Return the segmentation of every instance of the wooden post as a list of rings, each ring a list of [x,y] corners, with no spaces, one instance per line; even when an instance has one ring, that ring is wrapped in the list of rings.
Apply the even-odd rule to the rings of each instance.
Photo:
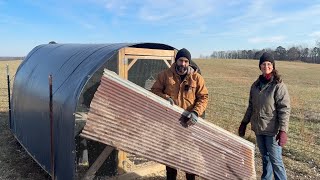
[[[118,75],[124,79],[128,79],[128,72],[131,67],[136,63],[138,59],[148,59],[163,60],[169,68],[174,61],[174,59],[176,52],[177,51],[169,50],[148,49],[144,48],[135,48],[127,47],[119,50],[118,55]],[[121,174],[126,173],[126,165],[125,163],[127,159],[127,153],[123,151],[118,151],[118,174]],[[128,58],[134,59],[133,60],[129,65],[128,61]],[[171,64],[167,61],[171,59]]]
[[[126,58],[125,59],[125,54],[124,49],[120,49],[118,55],[118,75],[123,78],[126,79],[128,79],[128,62]]]
[[[126,79],[128,79],[128,62],[125,56],[125,48],[124,50],[123,48],[119,50],[118,59],[118,75],[123,78]],[[122,174],[125,173],[125,168],[124,163],[127,158],[127,153],[123,151],[118,151],[118,174]]]

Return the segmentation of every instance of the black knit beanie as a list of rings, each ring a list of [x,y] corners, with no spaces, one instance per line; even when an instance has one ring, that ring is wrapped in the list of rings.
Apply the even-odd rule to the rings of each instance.
[[[263,62],[268,61],[272,63],[274,70],[275,68],[275,62],[274,58],[272,54],[268,52],[264,52],[260,58],[259,65],[259,69],[261,69],[260,66]]]
[[[188,59],[190,63],[191,59],[191,55],[189,51],[187,49],[183,48],[179,50],[176,55],[175,60],[175,61],[179,59],[180,57],[184,57]]]

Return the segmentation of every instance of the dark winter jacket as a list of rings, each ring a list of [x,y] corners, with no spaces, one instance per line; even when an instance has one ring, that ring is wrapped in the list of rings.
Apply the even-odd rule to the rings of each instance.
[[[279,130],[287,132],[288,131],[288,127],[291,108],[290,107],[290,99],[288,91],[286,85],[282,81],[278,82],[272,79],[270,82],[266,83],[261,86],[260,78],[252,84],[250,92],[249,105],[246,112],[242,122],[247,124],[251,121],[251,126],[256,135],[268,135],[273,136],[277,134]]]

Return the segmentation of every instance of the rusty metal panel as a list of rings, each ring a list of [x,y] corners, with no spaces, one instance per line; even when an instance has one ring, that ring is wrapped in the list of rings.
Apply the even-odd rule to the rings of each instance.
[[[110,145],[127,152],[139,155],[154,161],[191,173],[198,175],[205,179],[256,179],[254,159],[254,145],[250,142],[243,139],[219,127],[200,118],[196,125],[189,127],[185,127],[185,116],[187,112],[177,106],[173,106],[165,100],[140,87],[129,81],[122,79],[112,72],[105,70],[101,83],[91,103],[91,107],[88,115],[88,119],[81,135],[86,138]]]

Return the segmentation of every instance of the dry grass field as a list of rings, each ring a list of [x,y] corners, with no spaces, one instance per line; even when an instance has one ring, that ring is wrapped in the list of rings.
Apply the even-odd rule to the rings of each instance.
[[[275,65],[282,77],[288,87],[291,100],[292,112],[289,129],[289,139],[288,143],[284,149],[284,161],[286,166],[289,179],[320,179],[320,64],[309,64],[298,62],[285,62],[277,61]],[[231,132],[236,133],[247,107],[250,87],[252,83],[256,80],[261,73],[259,69],[257,60],[197,60],[196,62],[201,68],[209,90],[209,96],[210,100],[207,112],[207,119],[213,123],[218,125]],[[246,139],[255,142],[255,137],[254,132],[247,128]],[[257,154],[257,174],[261,174],[260,159],[259,154]]]
[[[297,62],[283,62],[277,61],[276,66],[288,87],[291,99],[292,111],[289,130],[289,141],[283,153],[289,179],[320,179],[320,74],[320,64],[309,64]],[[207,120],[231,132],[236,133],[247,106],[250,86],[257,78],[260,73],[257,60],[195,60],[200,67],[210,94],[209,96],[210,100],[206,115]],[[34,162],[17,142],[12,135],[8,127],[7,89],[5,69],[6,64],[9,64],[11,79],[21,61],[0,61],[0,157],[0,179],[50,179],[48,175]],[[261,174],[261,162],[257,149],[256,160],[257,180]],[[245,138],[250,141],[255,142],[254,134],[248,127]]]

